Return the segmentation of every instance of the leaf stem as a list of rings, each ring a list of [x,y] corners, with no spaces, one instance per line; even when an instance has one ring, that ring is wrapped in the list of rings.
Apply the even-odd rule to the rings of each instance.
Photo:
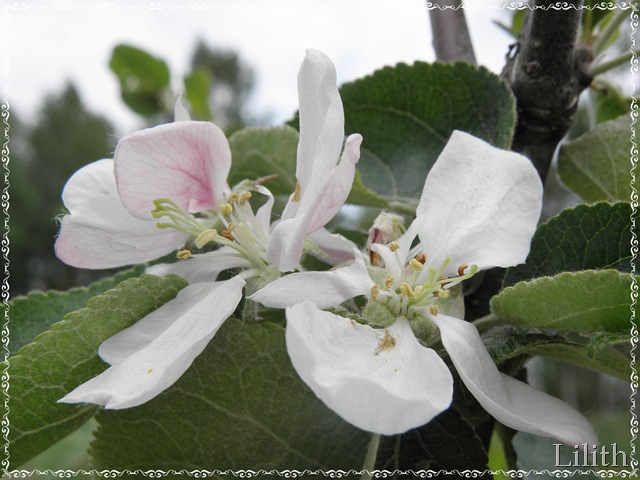
[[[491,313],[472,322],[479,332],[481,332],[495,326],[503,325],[505,323],[504,320],[492,313]]]
[[[375,468],[378,450],[380,443],[381,434],[373,434],[371,438],[365,459],[363,466],[363,471],[361,476],[361,480],[370,480],[373,478],[372,473]]]
[[[640,49],[635,49],[637,50],[630,51],[613,59],[606,62],[602,62],[598,64],[590,66],[589,70],[590,76],[595,77],[603,73],[622,64],[627,63],[635,56],[640,55]]]
[[[599,55],[605,48],[608,42],[615,33],[620,25],[628,16],[627,9],[622,9],[616,12],[611,20],[606,26],[594,44],[593,49],[594,56]],[[631,0],[631,5],[637,4],[639,0]]]

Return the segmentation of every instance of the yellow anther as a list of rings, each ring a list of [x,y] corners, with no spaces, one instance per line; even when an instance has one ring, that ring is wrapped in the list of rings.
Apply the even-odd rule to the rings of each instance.
[[[378,298],[380,289],[378,285],[373,285],[371,288],[371,297],[374,301],[375,300]]]
[[[469,267],[468,266],[467,264],[463,264],[459,266],[457,272],[459,277],[464,275],[464,270]]]
[[[244,206],[247,200],[251,198],[252,197],[252,193],[247,191],[248,192],[245,192],[240,196],[239,203],[242,206]]]
[[[400,248],[399,244],[397,242],[393,241],[388,245],[391,252],[394,252]]]
[[[235,203],[239,198],[239,194],[235,192],[232,192],[228,198],[229,203]]]
[[[197,248],[201,248],[208,243],[213,240],[217,237],[218,233],[215,229],[209,229],[200,233],[196,238],[195,243]]]
[[[369,250],[369,257],[371,266],[377,266],[380,264],[381,256],[376,252],[370,249]]]
[[[422,263],[415,258],[414,258],[410,260],[409,263],[410,266],[413,270],[418,271],[422,270],[423,266],[423,263]]]
[[[231,204],[227,203],[220,205],[220,210],[222,214],[226,216],[230,216],[233,212],[233,208]]]
[[[389,350],[395,347],[396,341],[389,332],[389,331],[385,329],[383,338],[380,340],[378,345],[374,352],[376,356],[381,352]]]
[[[153,369],[148,369],[147,372],[147,374],[151,374],[153,371]]]
[[[221,235],[225,238],[230,241],[234,241],[235,239],[235,238],[231,233],[229,230],[225,230],[221,232]]]
[[[434,304],[433,303],[430,307],[430,313],[435,316],[436,315],[439,313],[439,309],[438,305]]]
[[[301,187],[300,186],[299,181],[297,181],[295,189],[292,198],[291,196],[291,201],[294,202],[298,202],[300,198],[301,191]]]
[[[410,297],[414,295],[414,292],[410,285],[409,285],[405,282],[404,282],[400,285],[400,289],[404,295]]]
[[[228,233],[229,232],[233,232],[236,228],[236,224],[235,224],[232,222],[230,222],[227,228]]]
[[[191,251],[186,249],[185,250],[181,250],[177,252],[177,258],[180,260],[186,260],[192,257],[191,252]]]
[[[391,288],[394,282],[394,281],[393,277],[390,276],[385,279],[385,285],[387,288]]]
[[[424,265],[426,262],[427,258],[426,254],[425,254],[421,252],[417,255],[416,255],[415,259],[419,262]]]

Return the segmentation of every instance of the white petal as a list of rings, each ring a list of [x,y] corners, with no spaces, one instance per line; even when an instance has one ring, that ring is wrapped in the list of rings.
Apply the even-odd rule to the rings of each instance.
[[[188,111],[182,102],[182,94],[180,93],[177,98],[175,103],[174,110],[174,119],[176,122],[183,121],[192,121]]]
[[[190,283],[207,282],[213,282],[223,270],[234,268],[251,268],[250,262],[240,255],[233,249],[229,247],[223,247],[215,251],[202,254],[197,254],[186,260],[182,260],[169,264],[158,264],[147,268],[145,273],[161,276],[172,274],[178,275],[185,279]]]
[[[441,314],[432,318],[440,330],[442,341],[464,383],[485,410],[501,423],[516,430],[554,438],[569,445],[587,443],[591,445],[597,443],[597,437],[592,425],[577,411],[567,404],[528,385],[499,372],[484,345],[476,328],[470,323]]]
[[[265,187],[261,185],[256,186],[257,191],[267,197],[267,201],[260,207],[256,213],[256,218],[258,226],[265,236],[268,238],[270,234],[271,224],[271,217],[272,209],[274,202],[274,198],[271,192]]]
[[[113,340],[107,340],[99,353],[115,363],[98,376],[81,385],[58,402],[64,403],[93,403],[103,405],[109,409],[121,409],[136,406],[149,401],[174,383],[186,371],[193,361],[203,350],[222,324],[234,311],[242,296],[243,279],[236,277],[228,281],[201,285],[191,285],[182,290],[177,297],[130,328],[122,332]]]
[[[308,302],[287,308],[286,340],[288,353],[297,372],[303,380],[326,405],[347,421],[364,430],[386,435],[398,434],[424,424],[449,407],[452,396],[452,377],[446,365],[434,351],[419,345],[406,319],[400,319],[384,332],[320,310],[313,303]]]
[[[231,162],[231,152],[224,134],[217,126],[208,122],[180,121],[139,131],[125,137],[119,143],[115,153],[115,171],[119,192],[124,205],[132,215],[141,218],[150,218],[150,212],[154,209],[153,200],[167,198],[177,203],[183,210],[193,213],[217,206],[224,193]]]
[[[307,219],[303,215],[279,221],[272,230],[267,248],[266,257],[269,262],[277,266],[281,272],[288,272],[298,268],[306,235]]]
[[[425,216],[425,223],[420,232],[420,239],[426,254],[436,263],[441,263],[447,257],[451,257],[450,273],[455,272],[460,264],[476,265],[481,269],[497,266],[506,267],[521,263],[526,259],[541,209],[542,195],[542,186],[536,170],[528,159],[516,153],[498,149],[481,140],[463,132],[455,131],[427,177],[417,213]]]
[[[187,235],[172,229],[157,229],[155,220],[142,220],[132,216],[123,206],[117,191],[113,168],[113,160],[107,159],[94,162],[80,169],[68,180],[62,195],[63,201],[70,213],[62,218],[60,231],[55,246],[56,255],[64,262],[74,267],[98,269],[119,267],[144,262],[158,258],[177,249],[186,240]]]
[[[354,262],[347,266],[328,271],[295,273],[283,277],[270,283],[248,298],[271,308],[284,308],[307,300],[311,301],[321,308],[336,306],[349,299],[361,295],[368,295],[374,283],[370,278],[361,253],[355,249],[353,253],[355,257]]]
[[[338,92],[335,67],[329,58],[323,53],[317,50],[307,49],[305,58],[298,74],[298,92],[300,107],[299,111],[300,123],[300,133],[297,156],[296,176],[300,184],[302,194],[306,189],[308,184],[315,178],[324,180],[328,172],[335,166],[338,161],[344,137],[344,113],[342,103]]]
[[[354,249],[358,249],[354,243],[342,235],[330,233],[327,229],[321,228],[307,237],[313,243],[322,250],[323,254],[316,257],[330,264],[335,265],[354,259]]]

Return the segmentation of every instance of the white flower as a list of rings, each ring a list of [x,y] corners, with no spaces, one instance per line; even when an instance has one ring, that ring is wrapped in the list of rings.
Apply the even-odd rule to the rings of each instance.
[[[424,424],[450,406],[452,394],[452,377],[445,364],[434,351],[421,345],[415,337],[412,328],[439,330],[442,342],[462,380],[483,407],[500,422],[515,429],[552,437],[569,444],[596,443],[595,431],[585,418],[568,405],[498,371],[474,326],[462,319],[464,306],[454,287],[480,269],[514,265],[525,261],[541,207],[542,187],[536,171],[527,159],[515,153],[497,149],[468,134],[455,131],[428,175],[414,221],[403,235],[389,245],[371,245],[384,263],[384,268],[367,267],[360,252],[350,265],[327,272],[312,272],[289,275],[270,284],[250,298],[267,306],[287,309],[287,348],[293,364],[300,376],[322,401],[346,420],[365,430],[387,435],[401,433]],[[364,315],[385,328],[373,328],[323,310],[357,296],[369,297]],[[417,235],[421,243],[411,248]]]
[[[105,372],[82,385],[59,401],[64,403],[87,402],[101,404],[109,408],[126,408],[146,402],[175,382],[201,352],[220,326],[234,311],[241,299],[246,279],[266,275],[266,280],[297,267],[307,239],[326,252],[328,260],[341,261],[352,252],[352,243],[323,229],[324,225],[335,216],[349,194],[359,156],[360,135],[351,135],[344,142],[344,122],[342,105],[335,82],[335,67],[322,52],[308,50],[298,80],[301,125],[297,169],[298,187],[291,197],[281,222],[274,226],[269,223],[274,199],[268,189],[257,183],[242,185],[238,191],[231,191],[226,182],[232,160],[229,145],[221,130],[212,123],[191,121],[179,101],[176,106],[176,122],[140,131],[123,138],[116,149],[114,160],[100,160],[75,173],[64,188],[63,199],[71,214],[63,217],[56,248],[57,257],[70,265],[86,268],[107,268],[148,261],[173,251],[191,237],[198,249],[211,242],[221,247],[213,252],[192,255],[187,249],[179,252],[182,262],[152,266],[146,272],[161,275],[173,273],[183,276],[190,283],[177,297],[131,327],[104,342],[98,352],[111,366]],[[266,202],[255,214],[250,205],[252,191],[268,196]],[[232,268],[242,269],[238,275],[227,281],[214,282],[220,272]]]

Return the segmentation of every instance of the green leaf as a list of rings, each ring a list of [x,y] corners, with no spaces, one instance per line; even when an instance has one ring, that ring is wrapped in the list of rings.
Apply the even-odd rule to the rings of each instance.
[[[135,112],[144,115],[151,115],[164,112],[163,97],[163,92],[169,85],[170,72],[165,62],[140,49],[127,45],[119,45],[114,48],[109,65],[111,69],[117,76],[120,82],[122,99]]]
[[[356,205],[374,207],[387,207],[388,203],[386,199],[380,196],[365,186],[362,181],[362,175],[358,169],[356,172],[353,183],[352,188],[348,197],[346,203]]]
[[[565,272],[553,277],[543,277],[527,282],[521,282],[512,287],[508,287],[491,299],[491,308],[494,313],[508,322],[524,327],[550,328],[583,332],[603,331],[617,333],[630,331],[631,299],[630,295],[632,279],[631,275],[612,270],[593,271],[588,270],[574,273]]]
[[[208,121],[212,119],[212,114],[209,105],[208,98],[212,80],[209,70],[202,67],[195,67],[189,75],[185,76],[184,81],[186,98],[190,105],[192,113],[199,119]]]
[[[289,195],[294,192],[296,185],[296,167],[298,131],[288,126],[263,128],[251,127],[235,132],[229,139],[233,160],[229,180],[230,185],[234,185],[246,179],[254,179],[275,175],[277,176],[270,180],[264,184],[274,195]]]
[[[626,97],[613,85],[599,85],[604,82],[598,82],[598,88],[590,88],[588,94],[591,105],[595,113],[595,123],[598,124],[609,120],[613,120],[623,115],[630,115],[632,98]]]
[[[100,424],[91,448],[95,467],[99,469],[232,469],[358,469],[362,467],[370,438],[369,434],[347,424],[325,407],[301,381],[292,366],[286,352],[283,327],[268,323],[242,322],[232,318],[227,320],[205,350],[194,362],[188,371],[171,387],[154,399],[138,407],[117,411],[102,411],[97,418]]]
[[[370,76],[342,86],[340,92],[345,111],[345,128],[347,133],[360,133],[364,137],[358,166],[364,185],[389,200],[415,204],[428,172],[455,129],[466,131],[498,147],[508,148],[515,123],[515,103],[510,90],[504,81],[484,68],[478,68],[465,63],[448,64],[440,63],[429,64],[418,62],[411,66],[403,64],[378,70]]]
[[[574,208],[565,210],[538,228],[533,237],[529,255],[525,263],[507,270],[504,285],[512,285],[519,281],[542,276],[551,276],[564,271],[577,271],[591,269],[608,269],[612,268],[625,272],[631,272],[631,206],[627,203],[612,204],[604,202],[593,205],[580,205]]]
[[[134,323],[173,298],[187,283],[177,276],[158,277],[149,275],[144,275],[123,282],[113,289],[88,301],[87,307],[65,316],[63,321],[55,324],[46,332],[38,336],[34,342],[22,348],[16,356],[9,359],[10,390],[9,407],[10,431],[9,435],[11,464],[14,468],[41,452],[85,423],[98,409],[93,405],[71,405],[59,404],[55,402],[74,388],[104,371],[108,367],[97,355],[98,346],[106,339]]]
[[[630,360],[630,334],[614,335],[609,334],[579,335],[574,333],[570,335],[552,334],[545,331],[519,328],[505,325],[483,331],[482,337],[489,353],[503,371],[510,366],[517,368],[533,356],[539,355],[574,364],[610,375],[628,381],[631,373]]]
[[[593,202],[603,200],[629,200],[631,195],[631,166],[630,161],[631,141],[630,119],[628,115],[623,115],[614,120],[601,123],[577,139],[562,145],[559,152],[558,163],[558,171],[560,178],[564,184],[588,202]]]
[[[139,266],[132,269],[117,273],[115,276],[95,282],[87,287],[77,288],[66,291],[31,292],[27,296],[17,297],[9,303],[9,313],[10,317],[9,332],[10,341],[9,346],[11,354],[16,354],[21,347],[33,341],[36,336],[45,331],[53,324],[61,320],[65,314],[83,308],[91,297],[102,293],[114,287],[120,282],[132,277],[138,276],[144,272],[144,266]]]

